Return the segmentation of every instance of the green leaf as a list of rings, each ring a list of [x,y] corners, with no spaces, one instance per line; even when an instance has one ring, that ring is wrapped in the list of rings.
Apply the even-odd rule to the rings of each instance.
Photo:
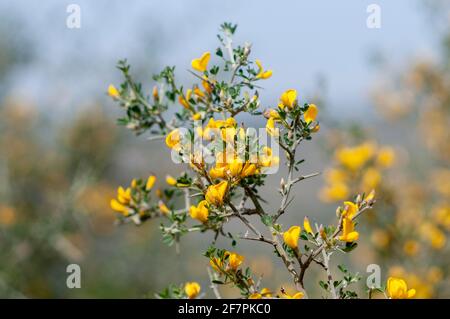
[[[350,252],[355,249],[358,245],[356,242],[351,242],[353,243],[346,243],[346,246],[342,249],[343,251],[348,253],[349,252]]]
[[[264,225],[269,226],[269,227],[273,225],[273,217],[269,215],[265,214],[267,215],[262,215],[261,217],[261,221]]]

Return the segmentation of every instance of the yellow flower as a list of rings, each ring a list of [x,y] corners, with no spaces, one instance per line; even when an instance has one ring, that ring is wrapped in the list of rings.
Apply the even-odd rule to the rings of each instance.
[[[163,201],[160,200],[158,203],[159,209],[161,212],[161,213],[166,214],[170,213],[170,210]]]
[[[213,87],[212,86],[208,80],[209,79],[205,76],[204,76],[202,81],[202,85],[206,92],[208,92],[210,95],[213,90]]]
[[[119,202],[123,204],[127,204],[130,202],[131,198],[131,189],[129,188],[128,187],[125,191],[123,187],[119,187],[117,191],[118,195],[117,196]]]
[[[248,298],[251,299],[262,299],[263,297],[266,298],[271,298],[272,296],[272,292],[267,288],[263,288],[260,292],[256,292],[251,294]]]
[[[257,168],[255,164],[247,163],[246,163],[243,168],[241,172],[240,177],[244,178],[248,176],[254,175],[257,171]]]
[[[165,141],[167,146],[170,148],[177,150],[180,149],[180,139],[181,139],[179,130],[177,129],[172,130],[167,136]]]
[[[226,255],[229,255],[228,262],[229,266],[234,270],[235,270],[241,265],[245,258],[245,257],[236,253],[232,252],[227,252]]]
[[[111,208],[116,211],[121,213],[126,216],[128,215],[128,207],[120,203],[116,199],[112,199],[110,203]]]
[[[270,70],[264,71],[261,61],[257,59],[255,62],[258,67],[258,73],[256,77],[258,79],[267,79],[271,77],[273,72]]]
[[[344,208],[343,215],[343,216],[352,220],[354,216],[358,213],[359,210],[358,205],[357,205],[354,203],[349,201],[345,201],[344,204],[345,210]]]
[[[264,114],[267,118],[274,118],[274,120],[278,120],[282,118],[280,116],[278,112],[279,111],[277,111],[273,109],[271,109],[267,110]]]
[[[271,118],[268,119],[266,125],[266,130],[269,135],[276,137],[279,135],[279,129],[275,127],[275,119],[271,117]]]
[[[381,166],[386,168],[392,166],[395,160],[395,153],[393,149],[389,147],[384,147],[379,150],[376,161],[377,161],[377,164]]]
[[[211,55],[210,52],[205,52],[200,58],[194,59],[192,60],[191,64],[192,68],[200,72],[202,72],[206,71],[210,58]]]
[[[291,108],[293,108],[294,104],[297,99],[297,91],[293,89],[289,89],[282,94],[280,98],[280,102],[279,107],[282,108],[286,107]]]
[[[206,193],[205,198],[208,202],[210,204],[217,206],[221,206],[222,204],[228,188],[228,183],[227,181],[223,181],[219,183],[214,185],[209,186]]]
[[[205,223],[208,219],[209,212],[207,207],[207,202],[206,200],[202,200],[198,205],[197,207],[195,206],[191,206],[190,209],[190,216],[194,219],[196,219],[202,222],[203,223]]]
[[[173,177],[169,175],[167,175],[166,178],[166,183],[171,186],[176,186],[177,184],[177,180]]]
[[[283,237],[283,239],[286,245],[293,249],[296,249],[298,246],[298,242],[301,230],[301,227],[299,226],[291,226],[288,231],[284,232]]]
[[[307,233],[314,234],[314,233],[311,227],[309,220],[307,216],[305,216],[304,219],[303,225],[304,229]]]
[[[146,190],[148,191],[152,189],[156,180],[156,177],[154,175],[150,175],[147,180],[146,185]]]
[[[201,120],[202,116],[202,114],[200,113],[196,113],[192,115],[192,120],[197,121],[197,120]]]
[[[261,291],[261,295],[264,297],[268,297],[268,298],[272,297],[272,291],[271,293],[270,289],[266,288],[263,288]]]
[[[184,291],[189,299],[193,299],[198,296],[199,292],[200,294],[201,289],[200,285],[196,282],[187,282],[185,285]]]
[[[320,131],[320,125],[317,123],[311,130],[312,133],[316,133]]]
[[[285,299],[302,299],[304,297],[304,293],[302,292],[298,292],[292,295],[287,293],[287,292],[283,290],[282,293]]]
[[[416,293],[415,289],[408,289],[406,282],[402,279],[400,278],[390,277],[388,279],[386,288],[389,298],[394,299],[407,299],[412,298],[414,297]]]
[[[226,176],[226,167],[217,167],[217,166],[215,167],[210,169],[209,173],[212,179],[225,178]]]
[[[111,84],[110,84],[108,88],[108,95],[114,98],[118,98],[119,97],[119,93],[115,86]]]
[[[308,108],[304,114],[304,118],[307,124],[308,123],[315,121],[316,117],[317,117],[318,111],[317,106],[314,104],[309,104]]]
[[[191,106],[189,102],[190,99],[192,94],[192,90],[190,89],[188,89],[186,93],[186,96],[180,95],[178,99],[179,103],[185,108],[187,109],[191,109]]]
[[[347,242],[353,242],[359,239],[359,233],[354,230],[354,223],[350,218],[344,217],[343,220],[343,227],[342,234],[339,238],[339,240]]]

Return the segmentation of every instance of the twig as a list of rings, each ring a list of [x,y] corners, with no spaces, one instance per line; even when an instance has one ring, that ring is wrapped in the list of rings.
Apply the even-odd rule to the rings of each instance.
[[[207,266],[208,277],[209,275],[211,285],[210,286],[210,287],[213,291],[217,299],[222,299],[222,298],[218,289],[218,286],[213,282],[214,278],[212,273],[210,269]]]

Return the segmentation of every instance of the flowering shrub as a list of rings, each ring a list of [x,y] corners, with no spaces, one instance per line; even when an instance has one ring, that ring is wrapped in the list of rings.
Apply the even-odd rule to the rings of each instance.
[[[250,59],[251,48],[250,44],[234,47],[231,40],[237,26],[226,23],[221,26],[222,33],[218,35],[221,45],[214,54],[222,63],[218,65],[212,64],[210,52],[206,52],[191,62],[193,71],[189,71],[198,82],[186,90],[175,82],[174,67],[167,67],[153,78],[157,83],[148,97],[141,84],[135,82],[130,74],[130,67],[124,60],[118,63],[119,70],[123,73],[124,81],[118,89],[112,85],[108,88],[109,95],[120,104],[125,114],[118,122],[138,134],[148,132],[155,138],[164,138],[173,160],[188,169],[178,177],[166,176],[168,188],[164,190],[153,190],[156,176],[152,175],[145,179],[133,179],[127,188],[119,187],[116,198],[111,200],[111,208],[117,212],[120,221],[139,224],[158,217],[164,220],[161,229],[164,243],[177,245],[181,237],[192,232],[214,232],[215,238],[222,236],[230,240],[235,252],[212,246],[203,254],[209,259],[211,268],[209,274],[213,291],[219,297],[219,285],[231,285],[237,288],[243,298],[282,298],[297,299],[309,297],[304,285],[306,272],[313,264],[323,270],[327,279],[318,283],[328,298],[357,298],[357,293],[351,290],[351,285],[359,280],[359,276],[350,273],[344,265],[338,265],[343,277],[334,279],[330,257],[337,252],[348,253],[355,249],[360,235],[357,229],[357,220],[362,213],[371,208],[375,201],[375,192],[368,188],[365,193],[355,192],[352,201],[350,190],[339,198],[346,199],[336,210],[337,219],[335,225],[323,225],[304,217],[302,225],[285,226],[281,222],[282,216],[287,212],[292,199],[291,193],[294,185],[318,174],[298,175],[302,161],[296,158],[299,145],[313,138],[320,128],[317,118],[318,106],[300,102],[296,89],[289,89],[282,93],[275,107],[262,110],[259,99],[260,83],[272,76],[272,71],[264,68],[262,61]],[[250,269],[245,266],[245,259],[237,250],[239,240],[252,241],[266,245],[283,263],[297,291],[289,294],[283,287],[280,291],[263,288]],[[280,203],[276,211],[268,211],[258,191],[264,185],[267,174],[275,174],[281,161],[277,150],[284,152],[288,173],[280,182]],[[189,282],[184,285],[171,285],[157,296],[163,298],[200,298],[201,287],[196,282]],[[339,156],[349,169],[356,171],[373,155],[367,146],[357,150],[348,150]],[[391,298],[411,298],[415,293],[401,278],[391,278],[384,293]],[[242,114],[267,118],[266,127],[259,135],[267,134],[271,144],[263,143],[255,130],[237,121]],[[248,229],[244,234],[234,234],[227,224],[236,218]],[[370,177],[364,187],[372,187],[374,177]],[[380,159],[382,164],[388,161],[385,153]],[[180,199],[184,203],[180,208]]]

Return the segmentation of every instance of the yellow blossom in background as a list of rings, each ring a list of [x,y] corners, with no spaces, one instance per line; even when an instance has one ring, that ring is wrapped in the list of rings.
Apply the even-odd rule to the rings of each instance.
[[[176,186],[177,184],[177,180],[173,177],[169,175],[167,175],[166,178],[166,183],[171,186]]]
[[[354,230],[354,222],[349,218],[345,217],[344,219],[343,217],[343,225],[342,234],[339,238],[339,240],[347,242],[353,242],[359,239],[359,234],[358,232]]]
[[[256,77],[256,78],[261,79],[267,79],[271,77],[272,75],[272,70],[266,70],[266,72],[263,68],[261,61],[257,59],[255,62],[258,67],[258,73]]]
[[[203,223],[205,223],[208,219],[209,212],[207,206],[207,202],[206,200],[202,200],[198,205],[197,207],[195,206],[191,206],[190,209],[190,216],[194,219],[196,219],[202,222]]]
[[[199,72],[203,72],[206,71],[211,55],[210,52],[205,52],[200,58],[194,59],[192,60],[191,65],[193,69],[199,71]]]
[[[290,89],[282,93],[280,98],[280,102],[279,107],[283,109],[286,107],[290,108],[289,109],[293,108],[294,104],[297,99],[297,91],[294,89]]]
[[[147,180],[146,185],[146,190],[148,191],[152,189],[156,180],[156,177],[154,175],[150,175]]]
[[[314,121],[315,121],[316,117],[317,117],[318,111],[317,106],[314,104],[309,104],[308,108],[304,114],[304,118],[306,122],[306,123],[310,123]]]
[[[387,283],[386,290],[389,297],[389,298],[394,299],[407,299],[412,298],[414,297],[416,293],[415,289],[408,289],[406,282],[402,279],[401,278],[389,277]]]
[[[394,164],[395,158],[395,154],[394,150],[390,147],[382,147],[378,152],[377,158],[376,161],[379,166],[386,168],[390,167]]]
[[[114,98],[120,97],[119,96],[119,92],[114,85],[110,84],[108,87],[108,95]]]
[[[439,205],[433,209],[433,215],[435,222],[441,225],[449,231],[450,229],[450,206],[444,204],[440,205]]]
[[[349,193],[349,189],[345,183],[338,182],[332,184],[325,187],[321,190],[320,195],[321,199],[325,201],[337,201],[342,200],[348,197]]]
[[[444,233],[436,226],[430,222],[426,222],[421,225],[419,230],[423,238],[428,241],[432,248],[437,249],[437,250],[441,249],[445,246],[446,242],[446,237]]]
[[[437,169],[433,171],[431,178],[431,182],[436,191],[444,196],[450,197],[450,169]]]
[[[228,187],[228,183],[227,181],[223,181],[219,183],[214,185],[209,186],[206,193],[205,198],[208,202],[210,204],[217,206],[221,206],[223,203]]]
[[[408,240],[404,243],[403,248],[403,249],[406,255],[411,256],[416,256],[419,251],[419,249],[420,247],[418,242],[414,240]]]
[[[189,299],[193,299],[197,297],[199,294],[201,290],[201,289],[200,285],[196,282],[189,282],[185,284],[185,286],[184,290],[186,294]]]
[[[17,218],[15,217],[17,216],[16,212],[13,207],[6,206],[2,205],[0,205],[0,226],[7,226],[5,227],[11,226],[15,224]]]
[[[373,231],[371,235],[371,242],[378,248],[384,248],[388,246],[390,240],[389,233],[382,229],[377,229]]]
[[[300,237],[301,227],[299,226],[291,226],[288,231],[284,232],[283,237],[283,239],[286,245],[293,249],[297,249],[298,245],[299,235]]]
[[[166,214],[170,213],[170,210],[163,201],[160,200],[158,203],[158,206],[161,213]]]
[[[355,147],[347,147],[340,149],[336,153],[336,157],[339,162],[346,167],[352,170],[357,170],[361,168],[373,155],[375,151],[373,144],[369,143],[365,143]]]
[[[365,189],[372,189],[377,187],[381,181],[381,174],[378,169],[372,168],[368,168],[364,173],[362,179],[362,188]]]
[[[307,216],[304,217],[303,227],[306,232],[311,234],[315,234],[314,233],[311,227],[309,220]]]

